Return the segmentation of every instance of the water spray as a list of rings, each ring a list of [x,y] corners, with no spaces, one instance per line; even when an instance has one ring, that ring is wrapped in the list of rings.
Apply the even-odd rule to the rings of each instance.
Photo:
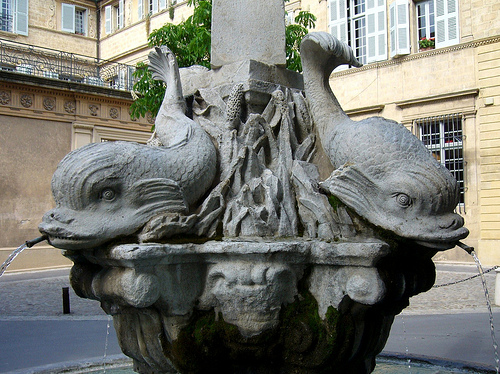
[[[47,235],[41,235],[43,236],[30,240],[26,241],[26,242],[11,253],[5,262],[1,265],[0,270],[0,276],[2,276],[6,270],[7,268],[16,257],[26,248],[30,248],[39,243],[45,240],[49,240]]]

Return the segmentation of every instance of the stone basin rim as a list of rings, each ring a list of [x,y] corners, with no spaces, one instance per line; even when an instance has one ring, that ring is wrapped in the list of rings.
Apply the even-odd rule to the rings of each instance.
[[[253,261],[278,261],[293,264],[305,264],[343,266],[360,266],[373,267],[383,257],[391,252],[389,244],[377,239],[372,239],[353,241],[336,241],[289,239],[255,239],[225,239],[221,241],[212,240],[201,244],[193,243],[174,244],[168,243],[123,244],[86,253],[85,255],[89,260],[110,266],[135,267],[139,264],[143,266],[152,265],[171,265],[187,263],[212,263],[233,259]],[[71,256],[71,251],[65,255]]]

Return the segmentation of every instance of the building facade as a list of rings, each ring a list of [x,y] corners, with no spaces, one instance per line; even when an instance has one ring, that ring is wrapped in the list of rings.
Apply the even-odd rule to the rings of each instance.
[[[364,66],[356,69],[339,68],[332,74],[331,85],[343,108],[354,119],[380,115],[401,122],[422,139],[434,156],[454,173],[461,186],[462,195],[458,211],[462,214],[471,233],[466,243],[475,247],[484,264],[500,264],[500,160],[500,16],[500,4],[495,0],[292,0],[286,3],[289,22],[302,9],[317,15],[316,30],[327,31],[349,43]],[[152,116],[135,120],[129,116],[133,65],[147,60],[149,33],[168,22],[179,23],[193,12],[184,0],[5,0],[1,3],[0,42],[0,156],[0,226],[5,234],[0,240],[0,262],[26,240],[39,236],[37,226],[44,212],[51,208],[50,179],[60,159],[70,150],[90,142],[114,140],[132,140],[145,142],[150,134]],[[20,255],[9,269],[16,270],[70,265],[69,261],[49,246],[38,245]],[[463,250],[451,250],[438,255],[437,259],[456,261],[471,261]]]

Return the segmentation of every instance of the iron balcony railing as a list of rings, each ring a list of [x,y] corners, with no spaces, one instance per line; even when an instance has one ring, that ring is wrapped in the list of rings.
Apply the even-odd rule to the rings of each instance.
[[[96,86],[106,87],[121,90],[131,91],[134,83],[133,73],[135,69],[133,66],[94,58],[71,53],[14,42],[4,40],[0,40],[0,69],[25,74],[40,76],[47,78],[81,83]]]

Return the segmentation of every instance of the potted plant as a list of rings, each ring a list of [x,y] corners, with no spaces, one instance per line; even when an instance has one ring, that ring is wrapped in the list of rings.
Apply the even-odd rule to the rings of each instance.
[[[435,47],[435,37],[427,38],[424,37],[419,40],[419,50],[422,51],[423,51],[436,48]]]

